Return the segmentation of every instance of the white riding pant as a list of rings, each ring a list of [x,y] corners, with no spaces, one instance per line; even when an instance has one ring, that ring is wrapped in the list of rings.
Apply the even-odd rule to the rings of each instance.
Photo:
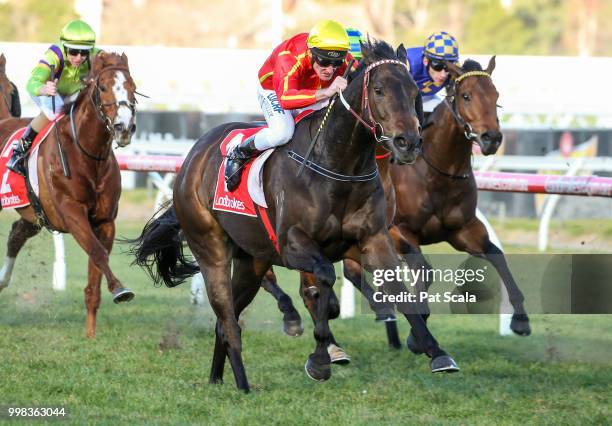
[[[327,100],[321,101],[302,109],[286,110],[282,108],[279,102],[275,91],[264,89],[258,83],[258,99],[264,116],[268,126],[257,133],[254,141],[255,147],[259,150],[264,150],[286,144],[290,140],[293,135],[295,126],[293,118],[306,109],[318,110],[324,108],[330,102]]]
[[[75,94],[63,97],[58,94],[53,97],[49,96],[31,96],[36,105],[38,105],[45,116],[51,121],[55,119],[61,112],[64,104],[74,101],[80,92],[76,92]],[[55,98],[55,113],[53,109],[53,104],[52,99]]]

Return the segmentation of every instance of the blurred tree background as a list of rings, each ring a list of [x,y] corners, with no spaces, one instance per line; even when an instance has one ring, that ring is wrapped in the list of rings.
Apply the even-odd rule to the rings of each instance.
[[[51,42],[56,40],[60,28],[68,20],[77,16],[75,3],[95,5],[101,12],[101,44],[128,44],[204,47],[269,48],[279,39],[309,29],[317,19],[332,18],[393,43],[403,42],[407,46],[421,45],[429,34],[438,30],[447,30],[458,37],[462,52],[487,54],[612,56],[612,26],[606,25],[612,16],[612,1],[602,0],[240,0],[213,2],[205,0],[61,0],[0,0],[0,41]]]

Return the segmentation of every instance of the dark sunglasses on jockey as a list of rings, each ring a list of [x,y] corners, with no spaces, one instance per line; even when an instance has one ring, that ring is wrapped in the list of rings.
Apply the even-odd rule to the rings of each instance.
[[[315,62],[320,66],[325,68],[331,66],[335,68],[340,67],[344,62],[347,52],[337,51],[325,51],[318,49],[314,48],[311,49],[313,56]],[[331,55],[338,55],[335,57],[331,57]]]
[[[434,71],[439,72],[443,70],[448,72],[448,69],[446,64],[443,60],[439,60],[431,59],[430,58],[429,65]]]
[[[68,55],[75,56],[79,55],[83,57],[85,57],[89,56],[89,50],[87,49],[83,49],[67,48],[66,50]]]

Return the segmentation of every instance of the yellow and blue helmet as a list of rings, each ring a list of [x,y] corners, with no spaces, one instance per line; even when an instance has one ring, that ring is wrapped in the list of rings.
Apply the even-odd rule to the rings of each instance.
[[[86,49],[88,50],[93,48],[95,44],[96,38],[95,32],[93,30],[88,24],[81,20],[72,20],[65,25],[62,30],[60,36],[60,40],[65,47],[79,49]]]
[[[458,61],[459,57],[459,48],[455,37],[444,31],[432,33],[426,40],[424,48],[424,55],[430,59],[439,60],[444,60],[452,62]]]

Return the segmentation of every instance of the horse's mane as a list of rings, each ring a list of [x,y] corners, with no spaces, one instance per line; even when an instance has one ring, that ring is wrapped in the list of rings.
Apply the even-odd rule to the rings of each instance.
[[[386,42],[382,40],[378,40],[368,37],[367,41],[360,41],[363,60],[361,60],[357,68],[350,76],[351,80],[363,73],[366,67],[366,60],[371,63],[379,60],[388,59],[398,59],[395,50]]]

